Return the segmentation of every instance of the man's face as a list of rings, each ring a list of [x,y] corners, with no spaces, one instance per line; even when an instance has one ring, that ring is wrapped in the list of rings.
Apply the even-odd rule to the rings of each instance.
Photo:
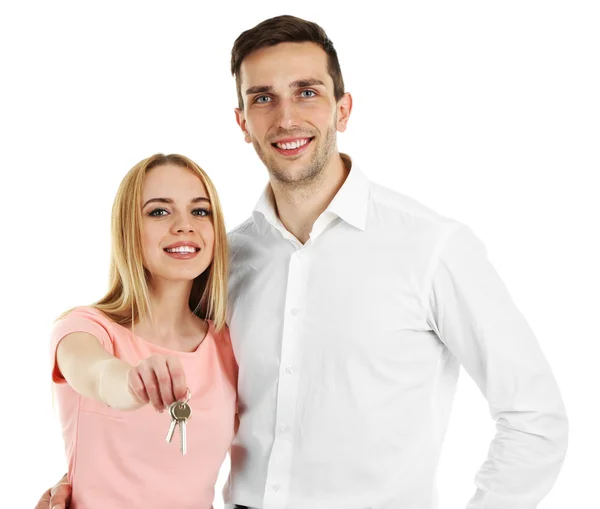
[[[317,45],[309,42],[298,43],[282,43],[258,50],[244,59],[241,66],[241,90],[244,101],[244,110],[236,109],[237,121],[245,135],[245,140],[252,144],[273,178],[285,184],[300,185],[313,181],[323,170],[336,150],[336,130],[344,132],[351,107],[351,99],[348,93],[337,103],[335,99],[333,81],[327,70],[327,56],[324,50]]]

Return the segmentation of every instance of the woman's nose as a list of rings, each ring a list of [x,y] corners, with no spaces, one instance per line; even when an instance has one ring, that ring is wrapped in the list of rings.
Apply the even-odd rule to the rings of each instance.
[[[195,231],[193,225],[186,219],[188,218],[181,218],[176,220],[173,225],[173,229],[176,233],[180,234],[187,233],[192,233]]]

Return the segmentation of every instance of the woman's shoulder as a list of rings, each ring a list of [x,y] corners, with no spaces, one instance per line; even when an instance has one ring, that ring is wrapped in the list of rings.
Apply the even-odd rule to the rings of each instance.
[[[216,330],[215,323],[209,320],[210,326],[210,330],[215,340],[215,343],[220,351],[222,355],[226,356],[234,360],[235,358],[229,330],[227,324],[224,324],[220,330]]]
[[[60,341],[69,334],[78,333],[86,333],[95,337],[108,351],[112,353],[115,340],[115,336],[113,327],[114,323],[109,317],[93,306],[78,306],[64,313],[55,323],[52,329],[51,336],[51,345],[55,349]]]
[[[102,320],[106,317],[99,311],[95,308],[91,306],[78,306],[68,310],[64,312],[59,316],[55,319],[55,323],[60,324],[67,322],[77,321],[83,319],[91,319]]]
[[[88,321],[96,323],[110,329],[115,322],[115,321],[108,316],[104,312],[93,306],[79,306],[69,310],[59,317],[57,322],[62,323],[69,322]]]
[[[59,332],[63,332],[67,330],[73,332],[77,331],[93,333],[97,337],[97,333],[101,334],[105,339],[110,339],[111,342],[119,339],[123,336],[127,336],[128,329],[122,325],[116,320],[100,309],[92,305],[80,306],[71,309],[64,313],[55,321],[54,330]]]
[[[219,355],[221,361],[221,365],[225,372],[231,384],[234,388],[237,387],[238,368],[228,326],[225,323],[222,328],[218,331],[215,330],[213,322],[211,323],[211,327]]]
[[[230,335],[228,326],[225,324],[220,328],[222,329],[217,330],[216,326],[213,320],[206,319],[209,324],[209,329],[216,340],[220,342],[231,343]]]

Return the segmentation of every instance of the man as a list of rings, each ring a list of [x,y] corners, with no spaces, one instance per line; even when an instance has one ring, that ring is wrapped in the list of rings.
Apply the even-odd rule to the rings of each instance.
[[[337,151],[336,132],[345,130],[352,110],[352,97],[346,93],[335,49],[320,26],[288,15],[267,20],[238,36],[232,51],[232,72],[236,78],[239,106],[235,115],[247,143],[251,143],[269,171],[270,182],[251,217],[230,234],[231,256],[229,324],[239,369],[239,429],[231,449],[232,471],[223,495],[232,507],[308,509],[432,509],[436,507],[435,473],[461,363],[486,397],[499,429],[476,479],[477,490],[467,507],[471,509],[533,509],[551,488],[562,465],[567,445],[567,418],[555,380],[533,335],[486,256],[485,249],[468,227],[439,215],[411,199],[369,182],[348,156]],[[70,490],[67,484],[58,486],[52,503],[63,503]],[[49,507],[43,498],[38,507]]]

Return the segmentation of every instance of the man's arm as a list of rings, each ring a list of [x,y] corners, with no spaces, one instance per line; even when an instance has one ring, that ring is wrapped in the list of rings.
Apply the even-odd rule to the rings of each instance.
[[[67,479],[67,475],[66,473],[56,485],[44,493],[35,507],[35,509],[68,509],[70,504],[71,492],[71,487]]]
[[[450,234],[433,262],[430,281],[423,299],[429,310],[428,320],[433,329],[477,384],[489,403],[491,415],[496,421],[497,433],[490,447],[487,460],[480,469],[475,480],[477,490],[466,509],[534,509],[552,487],[562,466],[567,448],[568,424],[565,409],[555,379],[531,329],[512,301],[504,285],[488,260],[484,246],[467,227],[461,226]]]

